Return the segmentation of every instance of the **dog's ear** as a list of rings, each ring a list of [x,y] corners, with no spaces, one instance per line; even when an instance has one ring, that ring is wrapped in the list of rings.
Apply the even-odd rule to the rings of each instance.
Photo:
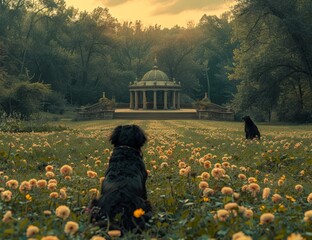
[[[139,144],[137,144],[139,148],[143,146],[147,140],[146,134],[144,132],[139,126],[135,125],[133,125],[133,127],[135,131],[136,135],[135,137],[136,141]]]
[[[117,146],[119,143],[119,139],[122,127],[123,126],[119,126],[115,128],[109,139],[109,141],[110,141],[112,145]]]

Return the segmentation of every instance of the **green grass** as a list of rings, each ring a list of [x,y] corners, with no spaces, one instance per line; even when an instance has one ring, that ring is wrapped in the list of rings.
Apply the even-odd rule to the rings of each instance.
[[[67,126],[69,130],[45,133],[0,133],[0,188],[12,191],[12,199],[7,202],[0,200],[1,214],[5,214],[8,210],[12,210],[13,218],[9,223],[0,222],[0,239],[26,239],[26,230],[29,225],[37,225],[41,231],[33,237],[39,239],[43,236],[54,235],[62,239],[89,239],[94,235],[108,236],[105,230],[89,225],[88,220],[89,216],[84,211],[91,199],[90,188],[100,189],[99,178],[103,176],[108,164],[109,154],[105,149],[113,150],[107,139],[115,126],[122,124],[136,124],[142,127],[148,135],[149,141],[143,149],[146,166],[150,173],[147,183],[148,196],[153,205],[154,217],[149,224],[149,228],[140,235],[126,234],[125,238],[146,239],[155,238],[170,239],[205,239],[209,238],[224,239],[231,239],[234,233],[241,231],[255,239],[284,239],[292,233],[298,232],[307,239],[312,238],[312,224],[303,221],[305,212],[312,209],[312,204],[307,202],[307,197],[312,191],[311,181],[312,171],[312,132],[311,125],[279,125],[257,124],[262,136],[261,141],[246,141],[243,137],[243,123],[175,120],[159,121],[109,120],[105,121],[96,121],[74,122],[67,121],[52,123]],[[57,185],[56,190],[40,189],[35,187],[25,193],[9,188],[5,183],[11,179],[15,179],[20,183],[33,179],[49,179],[42,167],[43,163],[52,165]],[[211,173],[215,163],[229,162],[230,167],[225,169],[225,176],[219,179],[211,177],[207,182],[214,193],[205,199],[199,185],[202,180],[199,176],[204,172]],[[239,206],[252,210],[253,215],[250,219],[236,209],[237,214],[232,211],[226,221],[220,221],[216,215],[228,202],[236,202]],[[251,192],[241,190],[244,185],[249,185],[248,181],[249,177],[255,177],[261,190],[254,197]],[[79,223],[79,231],[71,237],[63,231],[66,221],[74,221]],[[72,212],[65,221],[55,216],[55,209],[61,205],[67,205]],[[66,164],[72,166],[74,170],[70,180],[65,180],[59,169]],[[67,199],[50,199],[50,192],[59,192],[61,188],[66,188]],[[261,215],[267,212],[274,214],[274,221],[267,224],[259,224]],[[228,196],[221,193],[223,186],[231,187],[237,194]],[[261,198],[263,188],[271,188],[271,193],[268,199]],[[181,161],[190,168],[189,174],[181,175]],[[281,202],[275,204],[270,198],[276,193],[282,196]],[[87,170],[97,172],[97,178],[88,178]],[[203,161],[210,156],[211,168],[205,168]],[[238,179],[238,174],[246,174],[247,180]],[[294,189],[300,183],[303,187],[302,192]],[[50,210],[52,215],[44,215],[44,210]],[[277,183],[282,178],[284,182],[281,186]]]

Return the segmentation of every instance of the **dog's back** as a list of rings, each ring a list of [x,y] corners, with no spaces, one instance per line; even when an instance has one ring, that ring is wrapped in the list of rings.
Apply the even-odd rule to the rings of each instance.
[[[140,229],[144,229],[145,222],[151,217],[151,207],[147,199],[147,194],[145,185],[147,178],[147,174],[145,166],[140,148],[144,143],[146,139],[141,137],[139,133],[137,135],[139,139],[143,139],[143,143],[138,143],[139,149],[123,145],[121,139],[125,139],[121,129],[115,130],[111,137],[113,144],[117,142],[121,144],[116,144],[113,153],[110,159],[109,166],[105,174],[105,178],[102,185],[101,194],[100,199],[92,201],[93,208],[91,217],[93,222],[97,222],[103,227],[107,227],[115,229],[128,230],[136,228]],[[137,218],[133,215],[135,210],[140,208],[146,213]]]

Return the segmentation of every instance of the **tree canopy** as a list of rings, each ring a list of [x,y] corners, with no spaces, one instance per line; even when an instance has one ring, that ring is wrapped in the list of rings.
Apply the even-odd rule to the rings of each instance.
[[[234,104],[237,110],[246,111],[256,111],[262,115],[270,119],[272,111],[276,110],[281,120],[299,120],[306,121],[311,120],[311,107],[312,77],[311,73],[312,61],[312,48],[310,43],[312,39],[311,10],[312,5],[311,1],[283,0],[270,1],[256,0],[243,0],[238,2],[233,11],[233,19],[234,39],[239,42],[239,46],[234,53],[234,70],[230,77],[241,81],[237,94],[235,95]]]
[[[9,116],[18,111],[20,117],[28,118],[31,113],[42,108],[47,111],[61,112],[65,101],[69,104],[80,106],[95,103],[105,91],[108,97],[122,103],[129,102],[128,85],[153,67],[155,57],[160,68],[172,79],[181,82],[183,94],[188,101],[195,101],[203,98],[206,91],[213,103],[231,105],[237,115],[250,114],[258,119],[270,120],[274,113],[279,120],[292,121],[311,121],[312,103],[312,49],[311,45],[312,35],[312,4],[310,0],[238,0],[231,12],[224,13],[221,17],[204,15],[197,25],[189,23],[187,27],[176,26],[170,29],[159,26],[146,26],[139,20],[132,22],[120,22],[105,8],[99,7],[90,12],[83,11],[67,6],[63,0],[2,0],[0,6],[0,110]],[[19,109],[20,104],[12,100],[20,101],[27,96],[29,105],[28,111]]]

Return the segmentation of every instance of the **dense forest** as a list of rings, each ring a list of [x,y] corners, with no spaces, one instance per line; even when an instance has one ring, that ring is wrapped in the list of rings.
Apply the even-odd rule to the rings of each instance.
[[[65,5],[64,0],[0,0],[0,111],[2,115],[27,119],[35,112],[40,110],[58,113],[62,113],[66,104],[77,106],[92,104],[98,101],[103,93],[121,103],[129,102],[128,85],[153,67],[156,56],[159,68],[182,84],[182,103],[191,103],[203,97],[205,92],[209,92],[211,101],[218,104],[231,106],[238,116],[249,114],[259,120],[270,121],[272,116],[281,121],[304,122],[312,121],[312,0],[238,0],[232,10],[219,17],[203,15],[198,24],[190,22],[187,27],[176,26],[170,29],[159,26],[145,26],[141,21],[129,22],[120,22],[110,14],[109,9],[99,7],[88,13]]]

